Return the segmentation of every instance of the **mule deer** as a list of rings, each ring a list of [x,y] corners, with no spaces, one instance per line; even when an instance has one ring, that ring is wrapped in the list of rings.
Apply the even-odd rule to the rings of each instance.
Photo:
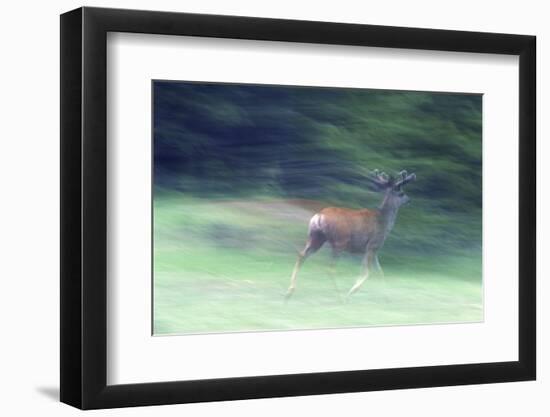
[[[397,177],[391,177],[375,169],[367,178],[370,186],[375,191],[384,192],[384,198],[378,209],[352,209],[336,207],[325,208],[313,216],[309,222],[308,239],[304,249],[299,254],[291,278],[290,286],[286,294],[286,299],[290,298],[296,287],[297,274],[306,258],[317,251],[328,241],[332,249],[333,259],[335,259],[344,251],[363,254],[363,273],[348,292],[348,297],[359,290],[368,277],[370,269],[374,268],[382,273],[377,254],[394,225],[399,208],[410,200],[403,190],[403,186],[416,179],[416,175],[401,171]]]

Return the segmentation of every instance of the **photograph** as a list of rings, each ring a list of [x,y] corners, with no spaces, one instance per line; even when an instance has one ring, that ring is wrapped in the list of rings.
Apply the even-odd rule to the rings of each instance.
[[[484,318],[482,259],[482,94],[354,88],[230,83],[175,80],[152,80],[152,102],[153,240],[152,244],[153,336],[238,332],[281,331],[403,325],[424,325],[483,322]]]
[[[296,414],[296,408],[319,414],[382,412],[388,415],[438,416],[452,404],[455,415],[471,414],[472,403],[484,414],[538,415],[549,387],[540,381],[550,371],[537,360],[537,346],[549,339],[538,319],[550,304],[537,302],[540,271],[540,213],[544,213],[544,181],[537,144],[539,87],[540,37],[550,33],[542,15],[523,5],[494,13],[494,7],[457,8],[438,14],[436,4],[416,4],[406,13],[397,14],[395,5],[308,5],[275,3],[282,9],[257,11],[245,5],[167,7],[152,11],[148,5],[97,7],[63,5],[55,31],[45,4],[31,21],[39,30],[23,34],[24,44],[13,43],[20,79],[8,103],[22,113],[5,142],[22,148],[10,158],[11,207],[25,216],[5,216],[13,229],[10,245],[23,248],[7,280],[24,284],[8,296],[15,355],[40,341],[39,355],[30,355],[34,366],[8,368],[9,381],[26,381],[6,404],[13,410],[64,407],[66,413],[132,407],[134,413],[176,415],[184,409],[215,415],[259,415],[268,405],[271,415]],[[49,50],[47,44],[58,48],[29,93],[21,93],[38,61]],[[52,147],[43,135],[49,124],[59,132],[59,146]],[[29,97],[36,97],[46,110],[30,118]],[[47,262],[56,267],[56,286],[43,279]],[[37,286],[15,278],[19,272],[38,277]],[[42,183],[48,176],[42,165],[55,169],[50,190]],[[41,242],[35,222],[52,229]],[[54,222],[41,208],[50,196]],[[29,263],[29,235],[39,259]],[[59,237],[58,255],[52,252]]]

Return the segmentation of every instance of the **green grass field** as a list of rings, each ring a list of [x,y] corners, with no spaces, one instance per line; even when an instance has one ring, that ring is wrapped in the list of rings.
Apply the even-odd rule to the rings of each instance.
[[[347,255],[339,260],[332,281],[330,271],[330,249],[326,246],[306,261],[298,277],[298,287],[289,302],[285,304],[284,297],[298,251],[306,240],[308,219],[323,202],[276,199],[246,199],[224,200],[189,198],[177,193],[156,193],[154,203],[154,335],[305,329],[345,327],[465,322],[483,321],[481,266],[480,248],[448,250],[449,254],[414,253],[398,254],[399,220],[379,255],[386,278],[374,274],[347,303],[342,299],[360,273],[360,258]],[[408,239],[415,241],[409,232]]]

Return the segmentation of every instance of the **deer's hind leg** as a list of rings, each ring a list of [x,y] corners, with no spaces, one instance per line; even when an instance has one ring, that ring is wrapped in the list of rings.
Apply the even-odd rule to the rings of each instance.
[[[296,287],[297,275],[303,263],[308,256],[316,252],[322,247],[326,240],[326,238],[322,232],[315,231],[317,232],[310,233],[308,240],[306,243],[305,247],[298,255],[292,274],[289,288],[288,289],[285,298],[287,300],[291,297]]]

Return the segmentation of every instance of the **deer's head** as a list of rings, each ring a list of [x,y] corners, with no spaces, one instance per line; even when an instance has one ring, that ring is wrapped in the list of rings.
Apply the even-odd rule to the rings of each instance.
[[[404,170],[400,172],[397,176],[390,176],[383,172],[376,170],[374,170],[367,178],[372,189],[385,193],[384,203],[383,204],[393,208],[398,208],[402,205],[410,201],[410,199],[405,193],[403,189],[404,185],[416,179],[416,175],[413,173],[409,174]]]

